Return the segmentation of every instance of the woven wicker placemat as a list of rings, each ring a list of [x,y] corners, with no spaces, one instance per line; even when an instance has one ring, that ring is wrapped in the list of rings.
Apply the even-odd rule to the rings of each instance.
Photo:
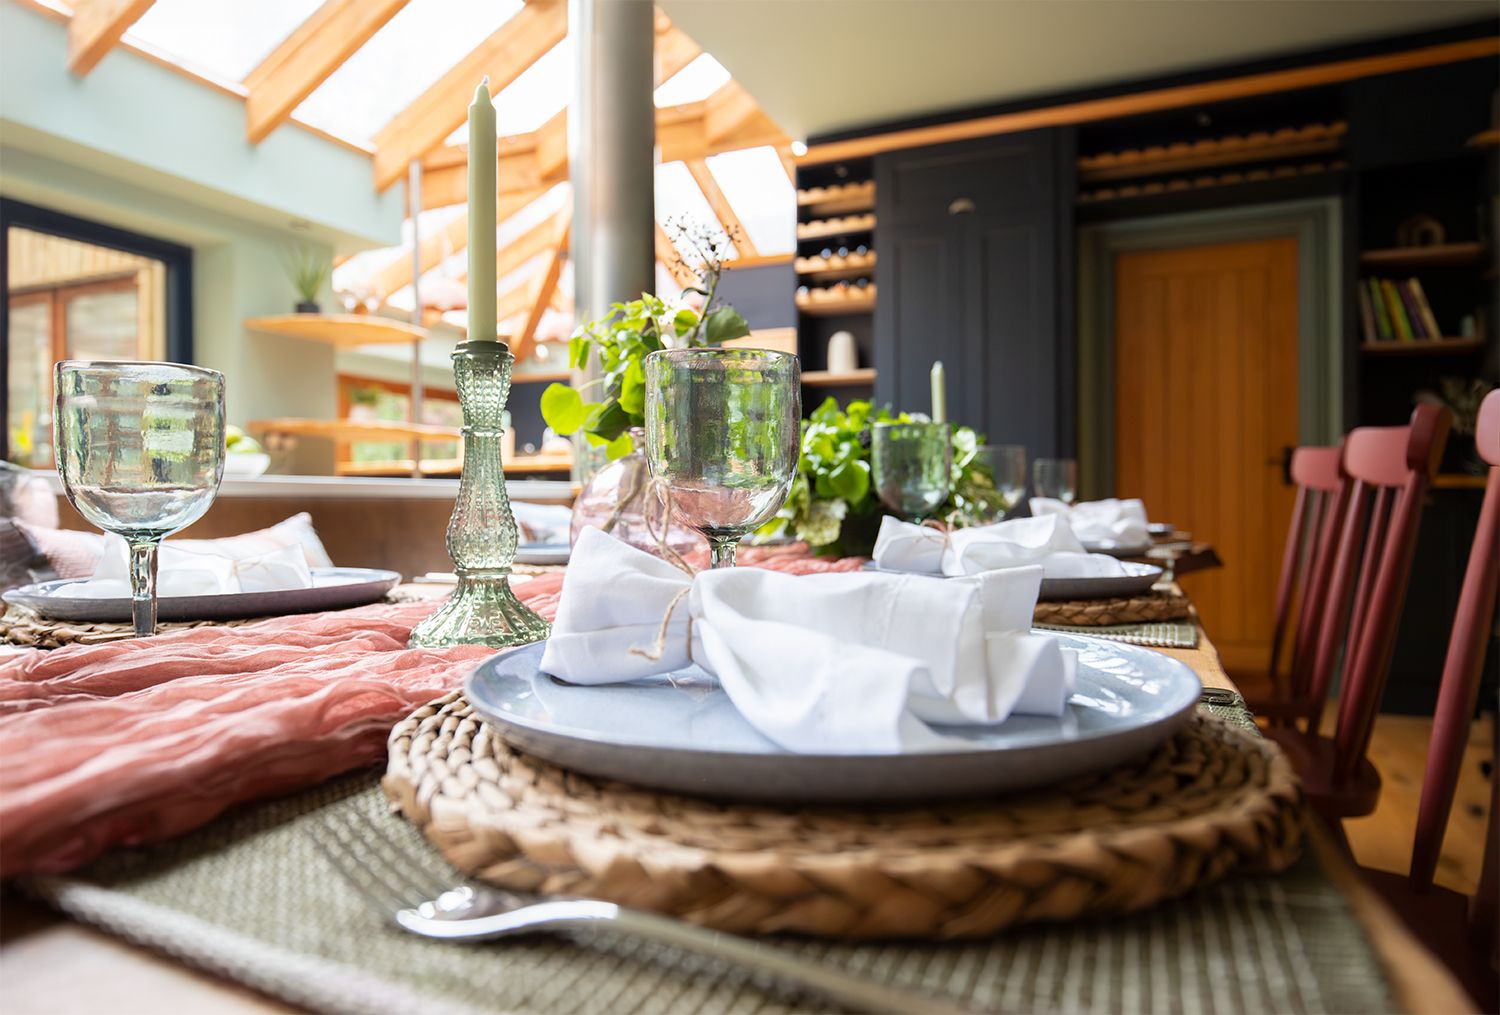
[[[135,637],[132,625],[124,623],[52,620],[17,605],[10,605],[0,617],[0,640],[13,646],[53,649],[72,644],[95,644],[116,641]],[[208,626],[240,626],[256,622],[266,618],[251,618],[239,620],[217,620],[182,622],[159,622],[157,631],[166,632]]]
[[[1197,624],[1190,620],[1180,620],[1155,623],[1143,623],[1100,626],[1076,626],[1057,624],[1034,624],[1035,629],[1098,637],[1145,646],[1189,649],[1198,647],[1199,631]]]
[[[413,713],[392,731],[384,789],[455,867],[509,888],[601,898],[737,933],[795,933],[854,938],[966,938],[1036,921],[1104,916],[1139,910],[1234,872],[1279,871],[1295,861],[1300,845],[1301,790],[1289,764],[1273,744],[1219,721],[1199,716],[1145,757],[1111,771],[1020,796],[887,809],[789,808],[716,802],[645,791],[576,774],[511,750],[456,692]]]
[[[307,831],[333,814],[361,814],[412,853],[425,853],[419,831],[391,813],[373,774],[362,773],[263,804],[236,808],[204,828],[154,847],[115,850],[71,877],[36,879],[25,886],[82,921],[302,1007],[341,1013],[543,1012],[654,1015],[663,1012],[734,1012],[763,1015],[798,1009],[736,971],[674,949],[591,934],[532,936],[489,945],[440,944],[403,934],[330,870]],[[1077,1013],[1384,1012],[1395,1010],[1385,973],[1345,899],[1308,852],[1291,870],[1277,876],[1228,876],[1216,885],[1127,917],[1019,928],[995,937],[958,942],[847,942],[785,937],[769,940],[791,953],[881,983],[934,993],[980,1010]],[[1199,707],[1244,727],[1251,721],[1241,705]],[[459,876],[433,854],[430,872],[456,881]]]
[[[1162,589],[1135,596],[1088,600],[1038,601],[1034,611],[1034,623],[1076,626],[1103,626],[1176,620],[1188,617],[1191,612],[1190,602],[1186,596],[1175,590]]]

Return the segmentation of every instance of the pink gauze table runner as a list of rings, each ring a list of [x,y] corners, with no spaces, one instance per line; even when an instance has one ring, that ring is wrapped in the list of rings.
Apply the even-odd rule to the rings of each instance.
[[[293,791],[380,759],[390,727],[417,707],[455,688],[490,650],[476,645],[438,650],[406,648],[411,629],[437,606],[428,602],[283,617],[238,627],[204,627],[136,640],[0,656],[0,878],[27,872],[59,872],[80,865],[111,845],[156,842],[205,823],[235,803]],[[743,563],[796,573],[859,568],[863,560],[817,561],[800,548],[742,553]],[[516,587],[518,595],[543,616],[553,617],[563,575],[546,573]]]

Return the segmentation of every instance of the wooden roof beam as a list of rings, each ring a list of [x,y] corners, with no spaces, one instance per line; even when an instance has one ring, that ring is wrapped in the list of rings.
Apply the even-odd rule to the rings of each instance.
[[[527,314],[526,320],[515,340],[513,351],[518,360],[524,360],[530,356],[536,344],[535,335],[543,315],[548,308],[561,276],[562,268],[568,257],[571,220],[571,202],[558,215],[553,224],[553,240],[548,258],[533,294],[533,302]]]
[[[245,78],[247,139],[256,144],[289,118],[295,108],[407,4],[408,0],[327,0]]]
[[[375,135],[374,182],[381,192],[406,174],[408,162],[442,145],[443,140],[464,123],[475,86],[488,75],[492,95],[500,91],[567,36],[567,17],[565,0],[533,0],[460,61]]]
[[[127,30],[152,6],[153,0],[74,0],[72,16],[68,23],[68,70],[79,77],[86,76],[115,45]]]
[[[719,186],[704,158],[686,160],[686,166],[733,243],[741,259],[758,257],[759,253],[748,233]]]

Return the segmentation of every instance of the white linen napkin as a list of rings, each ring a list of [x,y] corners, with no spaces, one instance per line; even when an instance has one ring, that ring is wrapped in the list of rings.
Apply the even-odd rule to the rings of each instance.
[[[872,558],[879,569],[951,576],[971,575],[1001,569],[1040,564],[1046,578],[1116,577],[1126,573],[1122,563],[1110,556],[1087,553],[1065,519],[1056,515],[1016,519],[988,525],[942,531],[909,523],[888,515],[882,519]]]
[[[747,722],[789,752],[839,754],[966,750],[973,742],[943,733],[927,724],[999,724],[1015,712],[1059,716],[1073,688],[1076,658],[1053,638],[1029,632],[1042,569],[1020,568],[956,580],[865,572],[794,576],[758,568],[720,569],[689,576],[669,563],[591,528],[582,531],[565,578],[556,618],[542,658],[542,671],[578,685],[626,682],[698,665],[715,676]]]
[[[1038,517],[1060,516],[1067,520],[1078,539],[1089,545],[1131,547],[1150,543],[1148,521],[1143,502],[1139,499],[1108,499],[1080,503],[1070,506],[1062,501],[1050,498],[1034,497],[1030,501],[1031,514]]]
[[[313,587],[313,580],[302,547],[294,545],[256,552],[247,552],[213,540],[186,540],[181,544],[164,540],[158,552],[157,592],[159,597],[175,597],[273,591]],[[68,595],[84,598],[130,598],[128,546],[122,536],[107,533],[100,562],[90,580],[68,586]]]

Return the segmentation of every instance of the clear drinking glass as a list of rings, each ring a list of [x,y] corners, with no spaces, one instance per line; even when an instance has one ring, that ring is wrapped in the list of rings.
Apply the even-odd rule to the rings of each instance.
[[[1077,484],[1077,467],[1075,459],[1060,459],[1040,458],[1034,463],[1033,480],[1034,493],[1038,496],[1052,498],[1071,505],[1076,498]]]
[[[62,361],[55,365],[55,440],[58,471],[71,504],[92,524],[123,537],[129,546],[134,629],[138,637],[155,634],[157,549],[161,539],[199,519],[213,501],[222,478],[225,448],[224,377],[215,371],[170,363]]]
[[[738,539],[769,520],[784,503],[796,475],[800,442],[800,370],[796,356],[774,351],[751,349],[694,348],[655,351],[645,359],[645,414],[647,459],[653,477],[668,484],[673,512],[683,523],[698,529],[710,540],[712,567],[733,567]]]
[[[878,495],[887,508],[899,515],[920,520],[930,516],[947,499],[951,485],[952,448],[951,429],[947,423],[917,422],[878,422],[873,425],[871,448],[874,484]]]
[[[996,509],[993,521],[998,521],[1014,508],[1024,494],[1027,482],[1026,467],[1026,450],[1022,445],[982,445],[976,452],[976,460],[984,467],[988,469],[994,481]]]

